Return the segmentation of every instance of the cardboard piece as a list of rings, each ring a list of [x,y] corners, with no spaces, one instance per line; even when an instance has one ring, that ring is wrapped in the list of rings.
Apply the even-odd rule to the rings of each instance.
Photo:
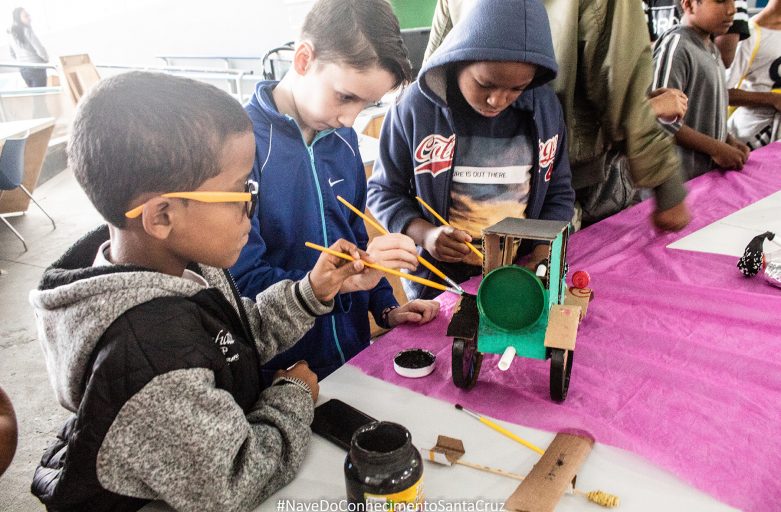
[[[434,447],[424,451],[423,456],[429,460],[440,464],[452,466],[465,454],[465,449],[462,441],[458,439],[442,435],[439,435],[435,446]]]
[[[571,487],[571,483],[583,463],[593,447],[593,439],[569,434],[558,433],[542,457],[505,503],[505,509],[509,511],[526,512],[552,512],[555,508],[563,494]]]
[[[483,239],[482,241],[484,253],[483,268],[483,277],[502,264],[502,253],[500,249],[500,242],[504,238],[496,234],[483,234]]]
[[[547,347],[570,350],[574,350],[579,322],[580,322],[581,310],[580,306],[552,305],[549,314],[549,319],[545,335],[544,346]]]
[[[580,317],[581,321],[585,318],[589,304],[593,297],[593,291],[589,288],[579,288],[571,287],[567,289],[564,301],[564,305],[575,306],[579,306],[581,309]]]
[[[522,481],[525,476],[505,470],[466,461],[462,459],[465,451],[462,441],[458,439],[440,435],[435,446],[429,449],[421,449],[421,453],[423,458],[432,462],[447,466],[462,465],[477,470],[513,479]]]

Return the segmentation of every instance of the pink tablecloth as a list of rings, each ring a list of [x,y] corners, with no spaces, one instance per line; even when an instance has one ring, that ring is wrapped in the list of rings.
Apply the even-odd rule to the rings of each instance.
[[[492,417],[550,431],[578,428],[591,432],[599,442],[629,450],[669,470],[696,487],[733,506],[750,511],[780,510],[781,484],[776,472],[781,465],[781,293],[759,278],[742,278],[733,257],[666,249],[666,245],[776,191],[781,190],[781,142],[753,153],[743,172],[711,172],[688,183],[689,203],[695,218],[682,234],[657,234],[647,219],[653,205],[645,202],[572,236],[569,255],[571,269],[588,269],[596,295],[579,332],[568,399],[559,405],[548,399],[548,362],[517,358],[508,373],[496,370],[497,355],[486,355],[477,387],[467,393],[453,386],[450,371],[450,340],[445,335],[455,298],[448,293],[441,297],[443,311],[435,321],[422,327],[398,327],[349,362],[370,375],[449,402],[457,402]],[[398,349],[423,346],[437,354],[437,369],[430,377],[414,380],[395,375],[391,361]],[[475,291],[477,280],[464,287]]]

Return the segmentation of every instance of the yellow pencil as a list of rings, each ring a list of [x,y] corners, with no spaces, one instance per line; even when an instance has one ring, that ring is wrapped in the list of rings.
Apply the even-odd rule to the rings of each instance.
[[[376,264],[363,261],[364,265],[371,268],[397,276],[401,278],[406,279],[437,289],[444,291],[448,291],[461,296],[461,291],[446,286],[420,277],[404,273],[394,269],[389,268]],[[347,254],[309,242],[305,242],[306,246],[349,261],[356,261],[353,257]]]
[[[424,207],[441,223],[446,226],[452,226],[442,217],[429,205],[420,197],[416,195],[416,198],[421,204]],[[465,242],[469,249],[479,257],[482,262],[484,258],[483,255],[474,245],[469,242]]]
[[[544,450],[525,440],[501,426],[486,418],[476,413],[465,408],[459,404],[455,404],[456,408],[463,411],[477,419],[482,423],[504,435],[541,455],[544,454]]]
[[[337,195],[338,200],[366,222],[373,226],[376,230],[382,234],[387,234],[388,232],[381,226],[342,197]],[[433,273],[448,283],[452,287],[463,292],[463,290],[459,285],[431,263],[418,254],[417,260]]]

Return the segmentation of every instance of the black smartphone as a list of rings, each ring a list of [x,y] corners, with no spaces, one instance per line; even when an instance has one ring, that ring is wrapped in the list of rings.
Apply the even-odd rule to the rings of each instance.
[[[361,427],[377,420],[342,401],[337,399],[331,399],[315,408],[314,419],[312,425],[313,432],[325,438],[344,449],[349,450],[352,437],[355,431]]]

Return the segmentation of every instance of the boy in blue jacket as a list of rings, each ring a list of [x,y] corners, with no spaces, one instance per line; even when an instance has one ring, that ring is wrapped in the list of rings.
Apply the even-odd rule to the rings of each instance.
[[[340,237],[366,250],[377,263],[394,268],[414,269],[417,265],[414,243],[406,236],[395,234],[376,238],[367,248],[368,237],[363,220],[337,201],[338,194],[360,210],[365,210],[366,180],[356,132],[350,127],[361,110],[410,78],[411,71],[395,15],[386,0],[318,0],[305,19],[289,73],[279,82],[260,82],[246,108],[255,132],[256,150],[253,177],[259,184],[259,208],[252,220],[249,240],[231,272],[243,295],[251,297],[282,279],[300,279],[313,265],[320,254],[305,247],[307,241],[327,246]],[[388,281],[384,278],[369,292],[345,285],[335,300],[333,313],[316,319],[315,326],[292,348],[273,359],[263,369],[267,381],[275,370],[304,358],[321,380],[370,344],[369,311],[381,327],[392,327],[403,322],[428,322],[436,316],[439,305],[432,301],[414,301],[399,307]]]
[[[507,217],[571,221],[575,194],[572,188],[564,122],[559,102],[548,83],[556,76],[557,69],[546,11],[537,0],[479,0],[464,20],[456,26],[420,72],[417,83],[408,89],[386,119],[381,134],[380,155],[368,184],[368,204],[371,211],[390,231],[408,234],[423,249],[423,254],[443,262],[439,268],[459,283],[481,272],[481,261],[464,243],[479,243],[481,230]],[[435,294],[414,282],[404,282],[408,297],[429,297]],[[415,199],[418,195],[453,225],[441,226]],[[545,258],[543,247],[533,249],[529,262],[533,264]],[[437,279],[421,267],[414,273],[430,279]]]

